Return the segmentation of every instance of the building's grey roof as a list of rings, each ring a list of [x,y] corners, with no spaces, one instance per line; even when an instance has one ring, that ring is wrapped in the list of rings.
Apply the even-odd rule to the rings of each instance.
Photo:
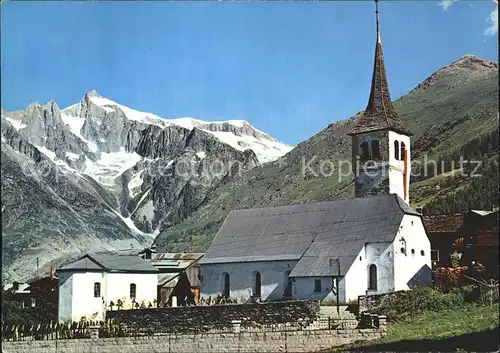
[[[350,267],[350,257],[340,256],[332,257],[334,250],[330,241],[315,240],[302,256],[297,264],[293,269],[290,274],[291,277],[301,277],[303,276],[308,277],[312,275],[317,277],[338,275],[339,264],[341,269],[346,267]],[[357,250],[354,249],[350,249],[345,253],[351,253]],[[344,251],[347,244],[343,246],[342,251]]]
[[[158,253],[153,255],[151,260],[149,260],[154,267],[165,269],[178,269],[181,271],[187,268],[192,265],[200,259],[205,254],[201,253]]]
[[[100,265],[98,264],[87,256],[86,254],[84,257],[80,258],[77,260],[69,263],[56,270],[59,271],[64,271],[79,270],[98,271],[102,271],[105,269]]]
[[[341,275],[344,275],[365,244],[371,242],[392,242],[405,213],[420,216],[395,194],[381,196],[338,200],[326,202],[232,211],[227,217],[200,264],[286,260],[300,260],[289,276],[325,276],[337,274],[337,265],[329,260],[339,258],[340,262]]]
[[[81,258],[58,269],[58,271],[69,271],[80,270],[95,271],[118,272],[131,272],[152,273],[156,273],[159,271],[147,261],[144,260],[137,256],[129,255],[124,255],[104,253],[97,253],[95,254],[87,254]]]

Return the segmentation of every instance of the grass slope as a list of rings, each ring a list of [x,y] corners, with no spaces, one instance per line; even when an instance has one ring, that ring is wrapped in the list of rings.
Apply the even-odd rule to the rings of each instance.
[[[327,177],[303,173],[303,167],[310,159],[315,158],[311,168],[318,170],[322,160],[329,159],[336,167],[338,161],[351,159],[351,140],[347,134],[354,125],[356,117],[331,124],[314,136],[298,145],[288,154],[279,160],[256,168],[230,180],[208,195],[203,205],[187,218],[160,233],[155,242],[160,248],[172,251],[205,251],[229,211],[235,209],[320,201],[353,196],[354,192],[352,176],[339,177],[339,172]],[[426,154],[433,158],[446,155],[456,156],[460,152],[460,148],[471,141],[497,129],[498,98],[498,64],[472,56],[466,56],[439,70],[410,92],[394,102],[394,107],[408,126],[415,134],[412,138],[412,159],[421,158]],[[432,192],[418,193],[419,184],[413,184],[410,189],[411,203],[429,202],[433,199]],[[347,175],[348,170],[344,167],[341,175]],[[435,184],[431,181],[429,186],[431,191]],[[471,180],[463,180],[466,185]]]
[[[377,340],[359,342],[334,348],[331,352],[358,351],[370,351],[374,352],[389,351],[438,351],[453,352],[458,350],[475,351],[494,351],[498,349],[498,328],[499,322],[498,305],[493,307],[471,305],[460,309],[435,312],[428,312],[421,315],[388,325],[387,336]]]

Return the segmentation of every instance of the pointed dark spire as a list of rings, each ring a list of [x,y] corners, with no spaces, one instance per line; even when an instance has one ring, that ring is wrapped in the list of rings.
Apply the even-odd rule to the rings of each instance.
[[[405,129],[404,124],[395,111],[392,105],[389,90],[384,62],[381,42],[379,18],[378,4],[378,0],[375,0],[376,8],[376,24],[377,38],[375,52],[374,65],[371,88],[368,105],[365,110],[359,118],[354,129],[350,134],[354,134],[371,131],[384,129],[388,128],[400,133],[411,135],[411,133]]]

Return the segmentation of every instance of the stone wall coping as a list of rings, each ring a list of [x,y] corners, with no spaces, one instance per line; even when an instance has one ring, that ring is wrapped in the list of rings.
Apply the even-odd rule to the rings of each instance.
[[[183,353],[189,351],[200,351],[212,353],[260,352],[274,353],[283,352],[283,348],[289,351],[298,352],[305,352],[318,351],[356,341],[376,339],[385,335],[385,330],[367,329],[352,329],[348,330],[341,330],[340,334],[335,330],[291,331],[287,332],[262,332],[218,333],[198,335],[177,335],[122,337],[91,339],[87,338],[77,339],[24,341],[2,341],[2,353],[44,353],[58,351],[69,353],[118,353],[132,351],[140,353],[161,352]]]
[[[120,337],[102,338],[94,339],[90,338],[72,339],[44,340],[20,341],[5,341],[2,343],[8,343],[14,345],[32,344],[41,345],[56,341],[60,344],[73,344],[78,345],[88,343],[95,343],[96,341],[104,343],[116,343],[125,340],[143,341],[158,340],[164,340],[165,338],[182,339],[188,338],[191,339],[196,339],[202,337],[213,337],[217,336],[227,338],[236,338],[240,336],[260,337],[280,335],[297,336],[304,336],[325,334],[334,336],[338,335],[372,333],[386,333],[385,329],[368,328],[366,329],[355,329],[309,330],[294,331],[272,332],[248,332],[234,333],[230,332],[226,333],[212,333],[206,332],[202,334],[158,334],[150,336],[140,336]]]

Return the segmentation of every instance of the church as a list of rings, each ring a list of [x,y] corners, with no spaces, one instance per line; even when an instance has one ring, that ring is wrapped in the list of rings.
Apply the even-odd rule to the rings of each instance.
[[[223,295],[241,302],[295,299],[336,300],[346,302],[357,299],[359,295],[381,294],[431,284],[431,249],[421,215],[409,206],[410,160],[410,138],[412,134],[404,125],[391,103],[382,50],[377,5],[376,16],[376,42],[373,74],[368,104],[350,133],[352,140],[352,163],[355,176],[355,198],[275,207],[235,210],[229,213],[209,248],[200,262],[200,294],[205,298]]]

